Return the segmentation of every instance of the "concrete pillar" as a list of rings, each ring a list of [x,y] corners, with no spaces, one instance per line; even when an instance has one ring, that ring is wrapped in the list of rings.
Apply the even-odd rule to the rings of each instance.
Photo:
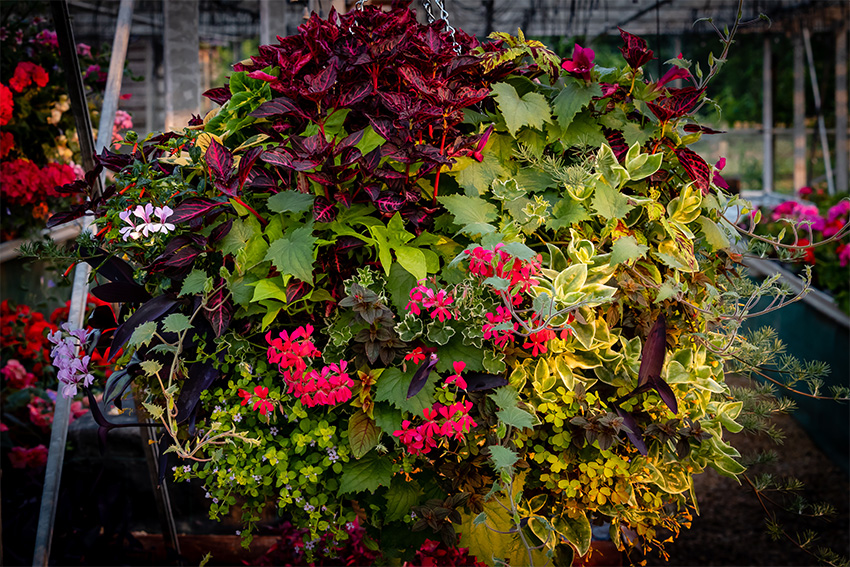
[[[769,193],[773,191],[774,179],[774,150],[773,127],[773,88],[772,65],[772,40],[769,35],[764,37],[763,46],[763,76],[762,95],[763,149],[763,181],[762,188],[764,192]]]
[[[200,101],[201,71],[199,53],[199,0],[163,1],[164,23],[165,103],[165,130],[181,129],[187,125],[192,115],[200,113]]]
[[[276,36],[280,35],[284,38],[287,34],[287,22],[288,0],[259,0],[260,24],[260,45],[277,45]]]
[[[806,143],[805,120],[805,88],[804,47],[801,31],[793,36],[793,166],[793,191],[797,191],[801,187],[807,185]]]
[[[835,148],[836,152],[835,169],[835,185],[837,193],[848,192],[848,186],[848,142],[847,138],[848,120],[848,27],[846,20],[843,25],[836,32],[836,90],[835,94],[836,106],[836,123]]]

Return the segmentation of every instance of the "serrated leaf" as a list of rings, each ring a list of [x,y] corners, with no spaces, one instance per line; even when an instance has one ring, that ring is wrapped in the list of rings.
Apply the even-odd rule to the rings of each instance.
[[[500,445],[491,445],[489,447],[491,459],[496,469],[510,469],[519,459],[518,454],[514,451]]]
[[[146,402],[142,402],[142,404],[146,410],[150,413],[152,418],[157,421],[162,417],[164,410],[162,407]]]
[[[162,368],[162,364],[155,360],[145,360],[140,363],[140,366],[147,376],[155,376]]]
[[[634,206],[630,205],[627,196],[621,193],[615,188],[600,180],[596,185],[592,205],[597,214],[608,220],[624,218]]]
[[[599,84],[595,82],[587,85],[574,79],[567,79],[563,88],[555,98],[552,103],[555,117],[562,129],[566,131],[572,122],[574,117],[581,109],[589,104],[594,96],[601,96],[602,92]]]
[[[372,453],[356,461],[351,461],[345,464],[340,480],[339,495],[368,491],[372,494],[379,486],[389,486],[393,475],[393,463],[386,458]]]
[[[154,321],[148,321],[135,328],[128,342],[128,346],[145,346],[149,345],[157,329],[157,323]]]
[[[288,212],[295,213],[300,213],[308,211],[312,207],[314,198],[313,194],[302,193],[298,191],[290,190],[282,191],[270,197],[267,201],[267,207],[272,211],[276,213],[284,213]]]
[[[563,228],[569,228],[580,222],[590,220],[590,218],[585,207],[580,201],[567,197],[557,202],[553,208],[551,214],[551,218],[546,222],[546,227],[556,231]]]
[[[313,257],[314,247],[317,240],[312,234],[313,228],[312,223],[286,232],[285,236],[271,243],[264,260],[270,260],[275,267],[283,274],[289,274],[308,284],[313,285]]]
[[[411,508],[419,504],[423,494],[421,487],[415,480],[409,481],[399,476],[392,478],[392,483],[385,496],[386,499],[385,516],[386,521],[390,522],[402,519],[403,517],[411,512]]]
[[[386,403],[375,403],[373,410],[373,415],[375,420],[375,424],[381,429],[381,431],[390,435],[395,431],[401,429],[402,425],[403,417],[401,410]]]
[[[492,86],[492,90],[510,133],[515,136],[518,130],[524,126],[530,126],[541,130],[546,122],[551,122],[551,109],[545,97],[538,93],[530,92],[520,97],[514,87],[506,83],[497,83]]]
[[[502,164],[499,158],[491,152],[485,149],[482,162],[468,157],[458,157],[450,172],[456,176],[457,182],[467,195],[482,195],[488,192],[494,180],[505,176],[509,173]],[[490,143],[486,148],[490,149]],[[491,140],[496,136],[491,136]]]
[[[378,444],[381,436],[381,431],[370,417],[360,409],[349,418],[348,428],[349,438],[349,443],[352,453],[355,459],[359,459],[367,453]]]
[[[477,526],[485,523],[487,518],[486,514],[485,512],[481,512],[476,516],[475,517],[472,521],[473,526]]]
[[[206,273],[200,270],[193,269],[185,278],[182,284],[179,296],[194,295],[203,293],[209,277]]]
[[[730,247],[730,242],[727,236],[720,227],[719,225],[706,216],[701,216],[696,220],[700,225],[702,232],[705,237],[707,242],[711,248],[712,253]]]
[[[488,395],[501,410],[516,408],[519,401],[519,395],[516,389],[512,386],[506,386],[498,388]]]
[[[533,428],[536,420],[533,415],[517,407],[511,407],[498,411],[496,415],[499,420],[507,425],[510,425],[516,428]]]
[[[191,322],[189,317],[183,314],[178,313],[174,313],[167,316],[162,322],[162,330],[165,332],[173,332],[177,333],[191,328]]]
[[[650,247],[638,243],[635,237],[629,235],[618,238],[615,242],[612,248],[610,263],[612,265],[617,265],[636,260],[644,256]]]
[[[438,200],[443,204],[447,211],[453,215],[457,224],[461,226],[482,223],[489,223],[496,220],[498,211],[496,206],[476,196],[458,195],[438,196]]]
[[[657,303],[676,296],[681,290],[680,285],[675,284],[672,280],[668,279],[658,288],[658,292],[654,303]]]

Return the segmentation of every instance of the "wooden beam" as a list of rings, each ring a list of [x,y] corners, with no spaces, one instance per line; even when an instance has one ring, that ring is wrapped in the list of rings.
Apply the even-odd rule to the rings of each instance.
[[[763,41],[763,74],[762,97],[763,149],[763,160],[762,187],[763,191],[769,193],[773,191],[774,179],[774,149],[773,126],[773,87],[772,64],[772,36],[766,35]]]
[[[200,113],[200,88],[201,80],[199,50],[199,0],[184,0],[179,2],[171,1],[163,2],[164,22],[165,103],[165,130],[182,130],[188,123],[192,115]]]
[[[793,190],[795,191],[807,184],[806,143],[805,120],[805,78],[804,51],[802,35],[798,33],[793,36],[793,129]]]
[[[835,123],[835,150],[836,154],[835,165],[836,181],[835,179],[836,193],[848,193],[848,170],[850,166],[848,162],[848,39],[848,26],[846,18],[843,24],[836,32],[836,66],[835,71],[836,79],[835,100],[836,104]]]

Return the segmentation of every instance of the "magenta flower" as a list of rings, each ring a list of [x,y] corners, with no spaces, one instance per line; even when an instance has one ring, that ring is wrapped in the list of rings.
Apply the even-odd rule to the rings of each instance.
[[[595,52],[590,48],[582,48],[577,42],[574,47],[573,57],[564,61],[561,66],[568,73],[573,76],[582,78],[586,81],[591,81],[591,71],[593,67],[593,63],[595,56]]]

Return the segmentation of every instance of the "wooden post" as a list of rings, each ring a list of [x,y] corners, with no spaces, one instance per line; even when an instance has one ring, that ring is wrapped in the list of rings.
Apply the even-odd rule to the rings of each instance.
[[[848,33],[848,25],[846,19],[843,24],[836,32],[836,66],[835,70],[836,82],[835,99],[836,103],[835,122],[835,149],[836,155],[835,166],[836,180],[835,184],[837,193],[843,193],[848,191],[848,147],[848,49],[847,45]]]
[[[288,8],[286,0],[259,0],[260,22],[260,45],[277,45],[276,36],[286,37],[287,33],[287,14]]]
[[[829,195],[835,195],[835,190],[832,172],[831,158],[821,103],[821,99],[819,90],[811,45],[810,33],[808,28],[803,28],[803,34],[804,44],[809,68],[814,102],[817,116],[818,128],[825,167],[825,173]]]
[[[805,84],[804,53],[803,42],[801,34],[795,34],[793,38],[793,171],[793,192],[807,184],[805,114]]]
[[[200,92],[201,76],[199,52],[199,0],[185,0],[179,1],[163,1],[164,25],[165,101],[165,130],[181,130],[187,125],[193,114],[200,114]]]
[[[768,34],[763,41],[763,69],[762,102],[763,140],[763,192],[768,193],[773,192],[774,176],[774,150],[773,127],[773,88],[772,65],[772,39]]]

